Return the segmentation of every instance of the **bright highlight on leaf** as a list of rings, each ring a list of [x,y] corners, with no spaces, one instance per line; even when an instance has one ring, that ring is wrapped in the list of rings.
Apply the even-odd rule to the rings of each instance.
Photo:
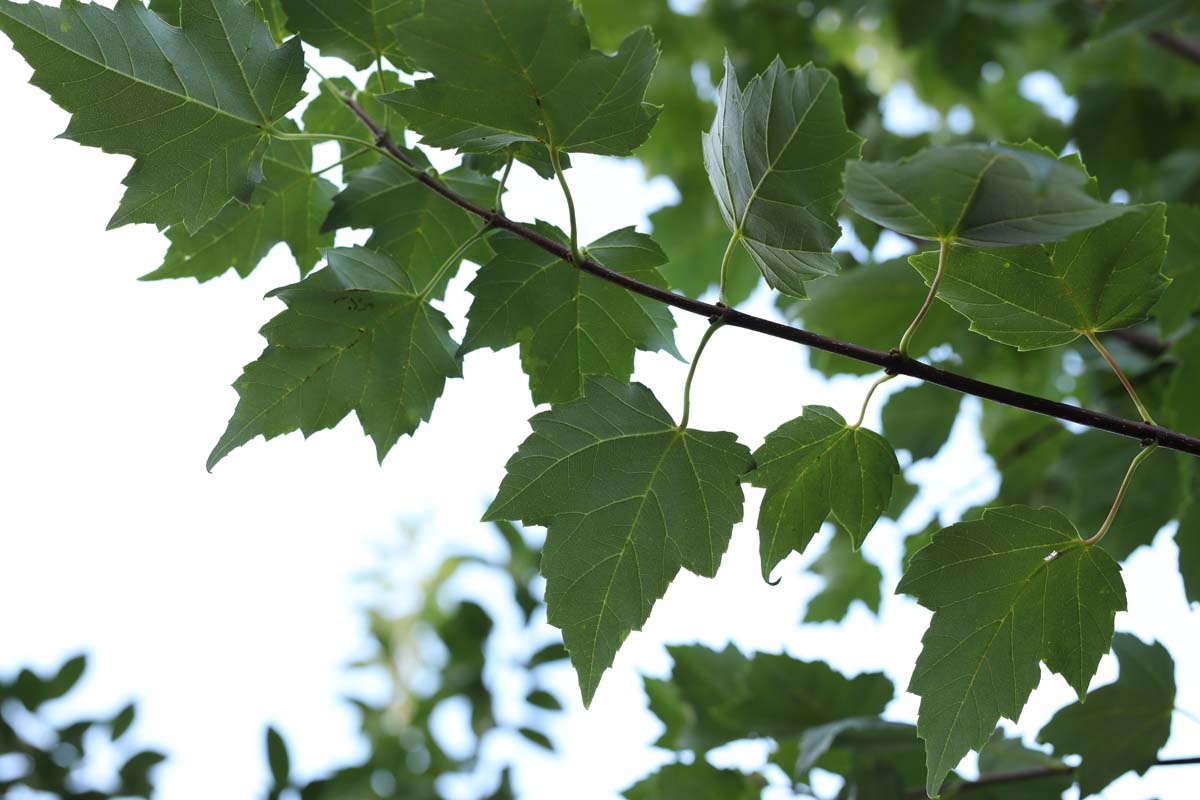
[[[1084,334],[1123,328],[1145,320],[1169,282],[1160,272],[1167,246],[1164,203],[1130,207],[1128,212],[1100,226],[1076,233],[1056,244],[987,250],[952,247],[938,297],[971,320],[971,329],[997,341],[1027,350],[1066,344]],[[911,258],[911,262],[928,284],[937,270],[937,253],[924,253]]]
[[[769,435],[754,455],[756,467],[746,478],[751,485],[766,489],[759,516],[760,556],[763,577],[768,580],[772,569],[792,551],[803,552],[826,518],[832,515],[849,534],[856,550],[888,505],[899,465],[889,443],[876,433],[859,427],[850,427],[834,409],[820,406],[807,406],[800,417],[789,421]]]
[[[810,65],[790,70],[777,58],[765,72],[740,89],[732,63],[726,55],[725,76],[718,91],[716,120],[703,138],[705,164],[723,216],[734,237],[746,248],[772,287],[800,297],[806,296],[803,281],[837,273],[840,265],[830,252],[841,233],[834,214],[842,197],[842,175],[847,159],[857,159],[863,140],[847,128],[837,81],[830,72]]]
[[[435,77],[420,81],[411,89],[383,96],[431,146],[487,153],[518,142],[540,142],[552,150],[627,156],[648,137],[658,111],[642,101],[659,53],[648,28],[630,34],[611,57],[591,48],[584,19],[570,0],[439,0],[427,3],[422,14],[396,30],[401,48],[421,68]]]
[[[1082,761],[1076,772],[1082,798],[1100,792],[1118,777],[1131,770],[1143,775],[1169,738],[1176,697],[1175,664],[1167,650],[1157,642],[1147,645],[1131,634],[1121,633],[1114,638],[1112,645],[1119,662],[1120,672],[1117,681],[1087,694],[1087,701],[1061,708],[1039,734],[1039,739],[1052,745],[1058,754],[1080,754]]]
[[[448,378],[461,376],[456,343],[449,337],[450,323],[422,297],[404,270],[386,256],[361,248],[340,248],[327,252],[328,265],[300,282],[271,292],[289,307],[261,329],[269,345],[234,384],[241,397],[227,428],[209,458],[210,469],[232,450],[260,435],[267,439],[299,429],[306,436],[335,425],[352,411],[356,412],[365,432],[374,440],[380,461],[403,434],[411,434],[430,414]]]
[[[626,385],[607,377],[586,378],[583,398],[539,414],[530,421],[534,431],[507,464],[508,473],[484,519],[515,519],[548,527],[543,559],[548,620],[563,631],[564,642],[577,671],[584,703],[589,704],[603,675],[629,631],[639,630],[681,567],[708,578],[714,575],[744,508],[740,477],[751,465],[750,453],[732,434],[680,429],[646,387],[639,384]]]
[[[522,363],[529,377],[534,403],[563,403],[580,397],[586,375],[606,375],[626,382],[633,372],[635,350],[664,350],[680,358],[673,339],[674,321],[667,307],[571,267],[560,259],[514,234],[500,233],[489,241],[497,255],[482,267],[469,290],[475,297],[462,347],[463,354],[485,347],[498,350],[520,342]],[[657,268],[667,259],[650,237],[626,228],[602,237],[586,248],[589,255],[610,268],[641,281],[666,288],[666,283]],[[538,232],[565,244],[568,239],[554,227],[539,223]]]
[[[1126,207],[1102,203],[1089,192],[1089,178],[1081,168],[1035,148],[998,145],[959,144],[928,148],[898,162],[849,162],[846,171],[846,198],[857,213],[895,232],[922,239],[951,241],[982,247],[1008,246],[1056,241],[1121,215]]]
[[[257,6],[236,0],[182,0],[179,29],[170,25],[138,2],[122,0],[111,10],[95,4],[65,3],[60,8],[0,0],[0,27],[35,70],[32,81],[73,116],[63,137],[109,152],[132,156],[136,162],[124,182],[128,188],[109,226],[143,222],[165,227],[179,222],[195,233],[232,199],[249,203],[260,176],[267,129],[299,101],[305,73],[302,51],[298,39],[277,48]]]
[[[1098,547],[1085,545],[1070,522],[1054,509],[1013,506],[986,509],[981,519],[956,524],[935,533],[931,543],[915,555],[897,588],[935,612],[908,689],[922,697],[917,730],[926,743],[927,791],[934,797],[944,778],[971,749],[979,750],[990,738],[1001,715],[1015,721],[1039,679],[1039,661],[1065,678],[1081,698],[1112,639],[1115,613],[1126,608],[1125,590],[1117,564]]]

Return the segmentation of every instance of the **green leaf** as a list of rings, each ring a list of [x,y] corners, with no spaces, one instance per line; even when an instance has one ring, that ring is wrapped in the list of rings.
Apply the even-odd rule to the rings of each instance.
[[[358,70],[366,70],[384,56],[397,66],[406,68],[410,66],[399,46],[395,26],[405,23],[421,9],[421,0],[300,0],[281,0],[289,25],[304,41],[317,47],[323,56],[342,58]]]
[[[335,425],[351,411],[356,412],[365,432],[374,440],[380,461],[403,434],[411,434],[430,414],[448,378],[461,376],[460,364],[447,319],[420,296],[406,272],[386,256],[358,247],[327,251],[328,266],[296,284],[271,291],[289,307],[260,330],[269,345],[257,361],[250,363],[234,385],[241,397],[228,426],[209,458],[209,470],[232,450],[261,434],[266,439],[299,429],[307,436]]]
[[[79,682],[87,668],[87,655],[79,654],[67,660],[58,670],[55,675],[45,681],[43,692],[43,701],[56,700],[68,694]]]
[[[761,568],[764,579],[791,551],[802,552],[830,514],[849,534],[855,550],[859,547],[888,504],[899,465],[888,442],[870,430],[848,426],[835,410],[821,406],[807,406],[801,416],[786,423],[767,436],[765,442],[754,454],[756,466],[745,478],[752,485],[766,490],[758,519]]]
[[[927,296],[927,289],[909,267],[906,259],[899,258],[878,264],[868,263],[843,271],[836,280],[818,281],[809,286],[809,300],[803,301],[779,295],[778,304],[789,319],[802,322],[804,327],[817,333],[885,351],[897,346],[900,337]],[[914,337],[908,352],[915,358],[922,357],[935,347],[961,338],[961,318],[944,304],[934,303]],[[809,365],[828,376],[845,373],[866,374],[876,371],[877,367],[817,350],[808,350]]]
[[[166,760],[166,756],[159,752],[151,750],[144,750],[133,755],[118,769],[119,785],[117,795],[149,798],[153,792],[153,785],[150,779],[150,771],[159,764]]]
[[[875,614],[879,612],[881,598],[880,585],[883,576],[879,568],[853,547],[852,539],[848,536],[835,535],[831,539],[827,548],[809,567],[809,571],[824,578],[824,585],[820,592],[809,599],[802,621],[808,623],[841,621],[848,614],[850,605],[855,601],[860,601]]]
[[[667,307],[585,273],[515,234],[499,233],[490,242],[497,255],[482,268],[468,289],[475,297],[462,347],[463,354],[485,347],[497,350],[520,343],[523,368],[529,376],[534,403],[563,403],[582,395],[585,375],[605,375],[627,382],[633,371],[635,350],[663,350],[680,358],[673,337],[675,322]],[[667,258],[650,238],[627,227],[603,237],[586,248],[589,255],[614,270],[647,283],[663,287],[667,284],[657,269]],[[545,236],[565,244],[568,239],[555,228],[540,222],[536,229]]]
[[[1070,343],[1081,334],[1123,328],[1143,321],[1168,284],[1160,269],[1166,252],[1165,204],[1131,207],[1129,212],[1097,228],[1077,233],[1054,245],[982,250],[956,247],[951,249],[938,297],[971,320],[971,330],[1024,351]],[[923,253],[910,260],[929,284],[937,270],[937,255]]]
[[[304,277],[321,258],[321,250],[334,244],[333,234],[321,232],[321,227],[332,206],[337,189],[332,183],[312,174],[312,143],[274,140],[268,146],[264,160],[264,179],[255,189],[248,206],[237,203],[227,204],[216,217],[194,234],[181,225],[172,226],[166,234],[171,243],[161,266],[142,278],[148,280],[191,277],[203,283],[233,268],[242,277],[247,277],[277,244],[286,242]]]
[[[180,222],[195,232],[233,198],[248,203],[260,175],[267,128],[298,103],[305,74],[302,50],[297,40],[276,48],[257,6],[236,0],[183,0],[180,28],[172,27],[140,3],[124,0],[111,10],[96,4],[68,3],[59,8],[0,0],[0,27],[35,70],[31,81],[73,116],[62,137],[136,159],[124,182],[128,189],[109,227],[145,221],[162,227]]]
[[[698,645],[668,647],[675,665],[669,681],[645,680],[653,712],[667,723],[668,729],[657,745],[661,747],[705,751],[730,741],[750,738],[795,736],[807,729],[849,717],[879,714],[893,697],[895,687],[880,673],[865,673],[849,679],[822,662],[804,662],[785,655],[758,653],[748,659],[731,645],[720,652]]]
[[[1178,563],[1187,599],[1193,603],[1200,603],[1200,503],[1193,497],[1181,517],[1174,537],[1178,550]]]
[[[787,765],[797,780],[806,780],[809,772],[815,767],[828,769],[842,775],[846,781],[847,796],[858,798],[896,798],[896,793],[866,791],[881,785],[903,790],[919,781],[923,782],[924,770],[920,743],[915,726],[866,716],[843,719],[805,730],[799,740],[798,756],[793,766]]]
[[[530,692],[526,697],[526,702],[535,707],[550,711],[563,711],[562,703],[552,694],[548,691],[539,689]]]
[[[280,4],[281,0],[252,0],[258,7],[276,42],[282,41],[288,34],[285,15]],[[149,8],[164,20],[174,26],[179,28],[180,22],[181,2],[187,0],[149,0]]]
[[[136,705],[133,703],[129,703],[120,710],[112,719],[110,723],[110,740],[117,741],[127,733],[135,720],[136,712]]]
[[[717,769],[701,758],[690,764],[676,763],[666,765],[623,792],[623,796],[629,800],[757,800],[761,795],[765,781],[759,776],[749,776],[735,770]]]
[[[386,95],[382,99],[397,109],[428,146],[487,153],[518,142],[541,142],[551,150],[627,156],[648,137],[658,111],[641,101],[659,53],[648,28],[631,33],[612,57],[591,48],[584,20],[570,0],[440,0],[426,4],[423,13],[396,31],[402,48],[422,68],[435,77],[417,82],[413,89]]]
[[[369,142],[374,138],[360,119],[346,104],[342,98],[323,87],[305,108],[302,119],[305,132],[351,137]],[[388,121],[388,131],[394,140],[402,141],[403,127],[397,115],[388,115],[387,110],[378,99],[380,93],[398,90],[403,85],[398,75],[390,71],[372,73],[365,81],[362,89],[346,77],[330,77],[329,81],[337,91],[349,93],[372,120],[382,127]],[[368,150],[342,166],[342,173],[345,177],[379,163],[384,157],[375,150]],[[351,142],[338,142],[342,158],[347,158],[363,148]]]
[[[830,251],[841,234],[835,215],[842,193],[842,174],[846,160],[858,158],[863,140],[847,128],[837,81],[830,72],[809,65],[789,71],[777,57],[766,72],[740,89],[732,63],[726,55],[724,80],[718,89],[716,120],[703,138],[705,163],[727,227],[749,252],[771,287],[803,298],[806,294],[803,282],[838,272],[839,264]]]
[[[857,213],[900,234],[922,239],[953,241],[980,247],[1007,246],[1055,241],[1123,214],[1126,208],[1100,202],[1088,192],[1088,175],[1081,169],[1044,151],[997,145],[958,144],[928,148],[897,162],[849,162],[846,172],[846,198]]]
[[[1166,27],[1178,21],[1200,17],[1193,0],[1112,0],[1104,5],[1100,21],[1095,30],[1095,36],[1099,38],[1136,33]]]
[[[962,395],[931,384],[921,384],[900,391],[889,397],[882,411],[883,434],[893,446],[910,452],[914,460],[929,458],[935,455],[948,440],[961,404]]]
[[[1121,633],[1112,642],[1120,667],[1118,680],[1087,694],[1087,701],[1061,708],[1039,733],[1039,739],[1052,745],[1057,754],[1079,753],[1083,760],[1076,772],[1081,796],[1086,797],[1102,790],[1118,777],[1131,770],[1143,774],[1169,739],[1176,694],[1175,665],[1168,651],[1158,642],[1147,645],[1131,634]]]
[[[275,788],[288,787],[290,780],[290,758],[285,740],[274,726],[268,726],[266,732],[266,750],[269,768]]]
[[[926,744],[929,795],[935,795],[943,779],[969,751],[985,745],[1001,716],[1016,719],[1039,679],[1039,661],[1063,676],[1081,697],[1111,641],[1115,613],[1127,607],[1118,565],[1098,547],[1085,545],[1070,522],[1054,509],[1011,506],[986,509],[980,520],[959,523],[934,534],[931,544],[916,554],[896,590],[913,595],[921,605],[935,611],[908,690],[922,696],[917,727]]]
[[[1166,231],[1170,240],[1163,266],[1163,273],[1172,280],[1154,310],[1164,335],[1170,335],[1180,330],[1200,304],[1200,206],[1175,203],[1168,206]]]
[[[530,742],[552,753],[555,749],[553,743],[547,735],[534,729],[527,727],[518,727],[517,733]]]
[[[548,620],[563,630],[565,644],[577,671],[585,704],[590,703],[604,671],[610,666],[620,645],[629,632],[640,628],[681,567],[701,576],[714,576],[735,524],[742,518],[744,500],[739,478],[751,465],[750,452],[730,434],[679,428],[646,387],[636,384],[626,386],[610,378],[590,377],[584,381],[584,398],[540,413],[531,420],[533,432],[507,464],[508,473],[484,519],[516,519],[548,527],[543,559]]]
[[[1072,770],[1060,760],[1052,757],[1043,752],[1026,747],[1020,738],[1009,738],[999,729],[979,752],[978,762],[980,777],[1031,770],[1060,770],[1057,774],[1027,779],[1020,782],[1022,800],[1059,800],[1074,782]],[[997,784],[972,788],[968,796],[972,800],[1009,800],[1012,796],[1012,784]],[[952,796],[958,796],[957,792],[951,792]]]
[[[446,261],[479,226],[479,222],[468,213],[422,184],[393,161],[382,161],[374,166],[354,173],[348,180],[346,188],[334,198],[334,205],[322,229],[329,232],[343,227],[374,229],[366,244],[367,248],[387,255],[401,265],[413,285],[421,287],[431,280]],[[494,203],[496,182],[464,168],[457,168],[441,176],[451,188],[489,207]],[[463,257],[481,263],[491,252],[482,241],[467,251]],[[457,269],[456,264],[442,280],[432,296],[439,297]]]

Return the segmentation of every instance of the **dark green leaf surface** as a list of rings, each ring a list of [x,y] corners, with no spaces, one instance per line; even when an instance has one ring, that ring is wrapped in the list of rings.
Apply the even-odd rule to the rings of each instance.
[[[702,759],[689,764],[676,763],[665,766],[623,792],[623,796],[631,800],[757,800],[761,795],[764,781],[760,778],[754,778],[734,770],[715,768]]]
[[[980,777],[985,779],[990,775],[1021,772],[1027,770],[1059,770],[1058,774],[1021,781],[1017,784],[996,784],[980,787],[973,787],[970,792],[961,794],[971,800],[1011,800],[1016,785],[1020,787],[1020,800],[1059,800],[1074,782],[1072,771],[1060,760],[1040,751],[1027,748],[1019,738],[1009,738],[999,729],[980,751],[978,764]],[[957,797],[960,793],[948,792],[950,796]]]
[[[421,0],[281,0],[289,25],[304,41],[317,47],[323,56],[341,58],[359,70],[367,69],[385,56],[396,66],[404,67],[409,66],[398,44],[395,26],[403,24],[419,11],[422,4]]]
[[[1166,394],[1164,399],[1169,423],[1178,430],[1191,435],[1200,435],[1200,328],[1194,328],[1175,343],[1172,352],[1180,361],[1172,373]]]
[[[1061,345],[1071,342],[1081,334],[1123,328],[1143,321],[1169,283],[1160,271],[1166,251],[1165,205],[1133,206],[1127,213],[1098,227],[1074,234],[1058,244],[985,250],[957,247],[951,249],[938,297],[971,320],[971,329],[992,339],[1025,350]],[[932,281],[937,268],[937,254],[925,253],[910,259],[927,283]]]
[[[829,767],[825,755],[835,749],[846,750],[851,757],[848,761],[862,760],[873,755],[872,751],[882,751],[898,759],[910,760],[915,754],[919,766],[920,745],[915,726],[881,719],[877,717],[862,716],[842,719],[805,730],[799,740],[798,756],[793,769],[795,776],[799,779],[805,778],[812,768],[822,766],[823,759]]]
[[[430,416],[447,378],[460,376],[460,364],[447,319],[420,296],[406,272],[388,257],[362,248],[340,248],[327,252],[328,266],[296,284],[271,292],[289,307],[261,329],[269,345],[258,360],[248,365],[235,385],[240,398],[230,423],[209,458],[210,469],[232,450],[260,435],[268,439],[297,429],[306,435],[334,426],[354,410],[367,434],[373,439],[381,461],[402,435],[410,434]]]
[[[111,10],[96,4],[68,3],[59,8],[1,0],[0,28],[35,69],[32,81],[73,116],[62,137],[136,159],[125,181],[127,190],[110,226],[149,221],[161,227],[181,222],[195,232],[233,198],[247,203],[259,178],[266,135],[263,129],[278,120],[300,100],[305,71],[299,41],[276,47],[256,5],[233,0],[184,0],[181,7],[181,28],[172,27],[140,3],[124,0]]]
[[[291,768],[289,752],[285,741],[277,729],[273,726],[268,726],[266,733],[266,750],[269,768],[274,786],[280,788],[287,786],[289,782]]]
[[[963,397],[959,394],[931,384],[921,384],[900,391],[889,397],[882,411],[883,434],[893,446],[910,452],[914,460],[929,458],[935,455],[948,440]]]
[[[839,264],[830,252],[841,233],[834,214],[841,199],[842,174],[846,160],[858,158],[863,140],[847,128],[837,81],[830,72],[810,66],[788,70],[779,58],[741,90],[731,61],[726,57],[724,80],[719,88],[716,120],[703,138],[705,164],[723,216],[732,234],[749,252],[772,287],[800,297],[806,296],[804,281],[837,273]]]
[[[277,243],[285,243],[290,249],[303,277],[317,264],[323,249],[334,245],[333,234],[321,232],[322,225],[332,206],[336,188],[332,183],[312,174],[312,143],[306,142],[273,140],[268,147],[264,159],[264,179],[255,189],[248,206],[237,203],[227,204],[216,217],[195,233],[189,233],[183,225],[172,226],[166,234],[171,243],[161,266],[143,278],[147,280],[190,277],[202,282],[216,277],[233,268],[242,277],[248,276]]]
[[[1167,650],[1159,642],[1147,645],[1131,634],[1121,633],[1114,638],[1112,645],[1119,662],[1120,672],[1117,681],[1087,694],[1087,702],[1076,703],[1059,710],[1039,734],[1039,739],[1052,745],[1057,754],[1079,754],[1083,759],[1076,773],[1082,797],[1086,797],[1102,790],[1115,779],[1131,769],[1143,774],[1169,739],[1176,695],[1175,664]]]
[[[955,524],[935,534],[930,545],[915,554],[896,591],[910,594],[934,613],[908,689],[922,697],[917,726],[926,744],[929,795],[934,795],[944,778],[970,750],[983,747],[1002,715],[1015,721],[1039,678],[1039,660],[1064,677],[1082,698],[1099,661],[1111,643],[1115,613],[1127,607],[1118,565],[1098,547],[1084,545],[1070,522],[1054,509],[1011,506],[987,509],[980,520]]]
[[[626,382],[633,371],[635,350],[664,350],[679,357],[673,338],[674,320],[666,306],[584,273],[518,236],[502,232],[489,241],[497,255],[481,268],[468,290],[476,297],[468,314],[469,321],[462,348],[463,354],[485,347],[497,350],[520,343],[522,365],[529,377],[534,403],[563,403],[581,396],[585,375],[606,375]],[[666,283],[657,268],[667,259],[651,238],[626,227],[603,237],[586,247],[589,255],[614,270],[649,284],[665,287]],[[566,243],[563,233],[543,223],[536,227],[542,235]]]
[[[1089,193],[1087,173],[1070,163],[1056,159],[1046,151],[1007,146],[964,144],[928,148],[898,162],[850,162],[846,171],[846,197],[856,213],[898,233],[922,239],[951,241],[982,247],[1021,245],[1055,241],[1123,214],[1124,207],[1101,203]]]
[[[835,535],[830,541],[826,550],[809,567],[810,572],[825,579],[823,588],[808,601],[802,621],[809,623],[841,621],[846,615],[852,603],[859,600],[874,613],[879,613],[881,598],[880,585],[883,576],[878,566],[868,560],[862,552],[854,549],[852,540],[849,536]]]
[[[750,452],[731,434],[680,429],[649,391],[639,384],[625,385],[609,378],[587,377],[582,399],[540,413],[531,420],[533,432],[507,464],[507,474],[485,519],[516,519],[548,527],[541,571],[545,577],[548,620],[563,630],[564,641],[577,672],[585,705],[590,702],[602,676],[629,632],[640,628],[681,567],[701,576],[713,576],[744,508],[739,478],[751,464]]]
[[[768,435],[763,445],[754,453],[756,468],[745,477],[751,485],[766,489],[758,521],[762,575],[767,579],[775,566],[793,551],[802,552],[830,514],[848,533],[856,550],[887,507],[899,466],[890,445],[882,437],[867,429],[849,427],[835,410],[820,406],[807,406],[800,417],[790,421]]]
[[[591,48],[584,20],[570,0],[441,0],[426,4],[423,13],[397,30],[401,48],[422,68],[435,76],[418,82],[413,89],[397,92],[384,97],[431,146],[478,152],[494,151],[517,142],[540,142],[553,150],[625,156],[646,140],[658,112],[642,100],[659,53],[648,28],[631,33],[612,57]]]
[[[1163,333],[1168,335],[1179,331],[1200,306],[1200,206],[1175,203],[1169,206],[1167,214],[1167,231],[1169,242],[1162,272],[1172,280],[1154,310]]]
[[[1193,603],[1200,603],[1200,505],[1194,497],[1181,517],[1175,535],[1175,541],[1178,548],[1178,563],[1187,599]]]
[[[479,222],[465,211],[424,186],[401,167],[390,161],[382,161],[374,166],[353,174],[342,192],[335,197],[333,208],[325,222],[323,230],[330,231],[345,227],[374,229],[366,248],[388,255],[402,266],[412,284],[420,288],[435,276],[440,267],[479,226]],[[456,168],[442,177],[452,188],[490,207],[494,203],[495,181],[463,168]],[[465,258],[481,262],[491,251],[481,242],[466,252]],[[434,295],[440,297],[445,284],[456,271],[457,265],[449,271]]]

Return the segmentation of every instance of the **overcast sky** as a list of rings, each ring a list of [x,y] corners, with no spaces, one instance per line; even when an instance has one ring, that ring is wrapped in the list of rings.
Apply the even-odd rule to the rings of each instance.
[[[28,82],[29,69],[0,36],[0,88],[6,124],[0,130],[5,186],[0,217],[9,300],[0,321],[7,377],[0,407],[5,424],[0,463],[0,674],[29,663],[47,668],[81,648],[92,653],[92,669],[72,710],[113,711],[130,696],[139,699],[138,742],[169,750],[171,760],[159,771],[161,798],[257,797],[267,782],[261,735],[268,721],[285,730],[299,771],[312,775],[361,755],[354,717],[339,696],[352,685],[343,667],[365,644],[356,574],[377,565],[378,551],[414,525],[443,548],[492,546],[489,532],[477,520],[534,413],[514,349],[468,355],[464,380],[451,381],[430,422],[399,444],[381,467],[354,418],[305,442],[298,433],[238,449],[209,474],[203,466],[237,399],[229,385],[263,347],[257,329],[282,307],[264,293],[297,277],[291,258],[282,246],[248,279],[139,283],[136,278],[158,266],[166,241],[149,225],[105,231],[131,161],[56,139],[68,118]],[[554,676],[573,713],[555,729],[561,761],[522,748],[518,784],[529,799],[609,800],[665,758],[649,748],[660,728],[646,712],[639,675],[667,673],[664,643],[700,641],[830,660],[846,672],[883,668],[903,689],[929,615],[906,599],[890,596],[901,541],[894,525],[881,521],[865,549],[886,568],[884,614],[878,619],[856,606],[845,625],[797,626],[804,602],[819,586],[795,555],[777,569],[783,583],[771,588],[760,579],[753,524],[741,524],[715,581],[681,574],[640,634],[632,634],[601,685],[590,712],[581,711],[569,669]],[[807,369],[803,348],[730,328],[714,337],[694,385],[692,427],[734,431],[750,447],[808,403],[832,405],[848,418],[856,412],[866,384],[861,380],[824,381]],[[1125,565],[1131,611],[1117,616],[1117,628],[1164,641],[1177,659],[1181,707],[1200,712],[1200,636],[1181,589],[1168,530]],[[580,156],[571,174],[584,241],[627,224],[646,229],[645,213],[673,197],[669,184],[646,182],[636,166]],[[929,486],[909,522],[937,505],[954,513],[987,497],[994,480],[971,427],[979,406],[968,401],[952,441],[936,462],[912,471]],[[555,188],[522,169],[515,174],[507,209],[517,218],[566,222]],[[636,375],[677,415],[686,366],[663,354],[638,354]],[[1141,779],[1127,776],[1105,795],[1110,798],[1182,797],[1196,769],[1160,769]],[[1033,734],[1072,694],[1060,677],[1046,675],[1021,719],[1020,731]],[[1165,755],[1200,754],[1200,726],[1179,715]],[[446,309],[461,334],[471,266],[451,286]],[[679,316],[679,350],[690,355],[704,328],[704,320]],[[916,698],[901,692],[888,716],[915,719]],[[747,488],[746,520],[755,519],[760,492]],[[1116,666],[1106,657],[1094,686],[1112,680]],[[760,292],[749,306],[769,314],[769,298]],[[438,548],[426,545],[400,573]],[[867,418],[877,429],[879,400]]]

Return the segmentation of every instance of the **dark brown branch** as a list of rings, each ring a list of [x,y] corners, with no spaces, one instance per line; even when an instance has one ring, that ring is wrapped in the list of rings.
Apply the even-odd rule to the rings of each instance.
[[[748,314],[726,306],[693,299],[635,279],[610,269],[588,257],[576,262],[567,246],[507,217],[496,210],[483,207],[457,193],[436,177],[421,170],[370,117],[352,97],[345,96],[343,100],[371,131],[379,146],[397,160],[413,168],[415,178],[452,203],[477,216],[494,227],[508,231],[588,273],[640,295],[729,326],[741,328],[828,352],[882,368],[888,373],[906,375],[959,392],[1145,442],[1152,442],[1169,449],[1200,457],[1200,439],[1160,427],[1097,412],[987,383],[908,358],[897,351],[883,352]]]
[[[1185,39],[1165,31],[1157,30],[1149,33],[1148,37],[1159,46],[1200,65],[1200,44]]]
[[[1033,768],[990,774],[973,781],[966,781],[945,787],[942,794],[953,796],[993,786],[1039,779],[1058,775],[1074,773],[1077,768],[1068,765]],[[1148,766],[1172,766],[1200,764],[1200,757],[1187,757],[1189,758],[1160,759],[1153,762]],[[905,800],[924,800],[927,796],[924,789],[919,788],[906,791]]]

